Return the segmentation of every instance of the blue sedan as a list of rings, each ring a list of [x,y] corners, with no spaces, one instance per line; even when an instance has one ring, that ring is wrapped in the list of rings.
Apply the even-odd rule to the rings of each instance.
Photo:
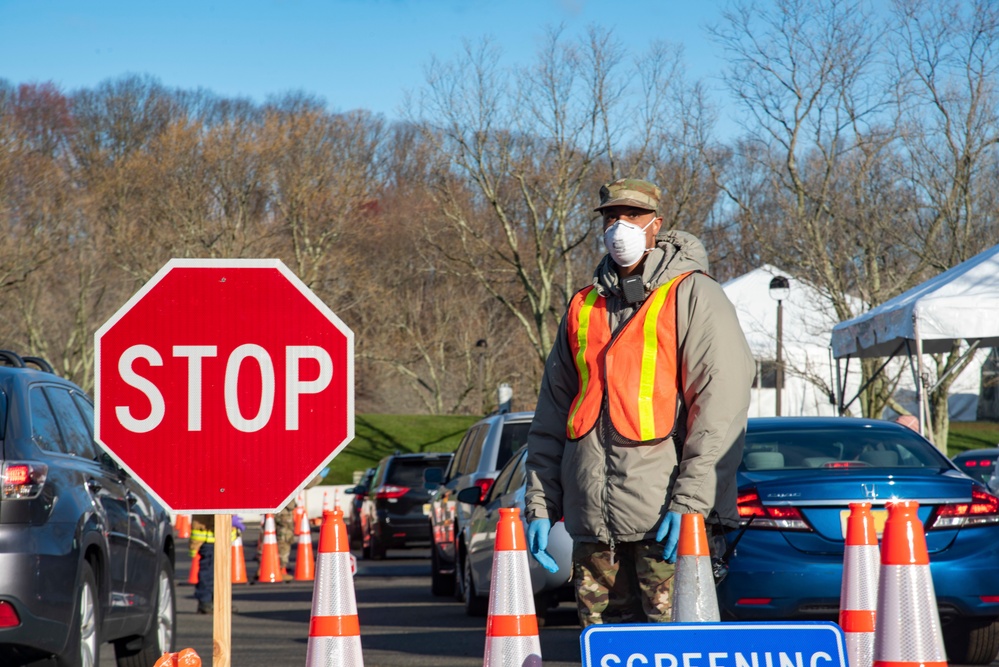
[[[848,418],[750,418],[742,463],[738,471],[740,528],[729,534],[728,572],[717,588],[723,617],[740,620],[834,619],[838,616],[846,519],[850,502],[871,501],[879,534],[887,514],[883,503],[896,498],[919,501],[919,516],[925,528],[931,571],[950,663],[989,664],[999,652],[999,498],[965,474],[918,433],[890,422]]]

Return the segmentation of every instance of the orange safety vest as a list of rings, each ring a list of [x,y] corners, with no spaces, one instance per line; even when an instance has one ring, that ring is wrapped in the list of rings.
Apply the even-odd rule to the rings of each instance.
[[[633,317],[623,325],[617,336],[612,336],[604,299],[592,285],[576,293],[570,303],[567,322],[569,342],[579,377],[579,390],[571,405],[567,422],[567,438],[574,440],[582,438],[595,426],[606,394],[611,422],[618,434],[637,442],[667,438],[675,427],[680,382],[677,355],[676,286],[692,272],[677,276],[653,291]]]

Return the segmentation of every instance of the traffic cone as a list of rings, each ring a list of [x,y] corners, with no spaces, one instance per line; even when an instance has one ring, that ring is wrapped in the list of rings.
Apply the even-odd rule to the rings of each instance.
[[[231,584],[244,584],[248,583],[245,560],[243,540],[239,534],[232,543],[231,552]]]
[[[681,516],[681,529],[677,550],[675,573],[673,578],[671,620],[675,622],[720,622],[720,616],[704,520],[700,513],[686,513]]]
[[[850,667],[870,667],[873,663],[875,622],[877,603],[879,551],[870,502],[850,503],[850,513],[847,524],[840,602],[839,624],[843,630]]]
[[[519,508],[500,508],[500,517],[497,524],[492,569],[484,661],[484,667],[504,665],[515,665],[519,667],[540,667],[542,660],[533,592],[527,557],[526,544]]]
[[[190,515],[184,514],[180,514],[176,516],[174,529],[175,531],[175,536],[179,539],[186,539],[190,538],[191,532],[191,519]]]
[[[308,517],[304,512],[301,518],[296,557],[296,565],[294,579],[296,581],[314,581],[314,558],[312,548],[311,529],[308,523]]]
[[[910,500],[887,501],[888,517],[883,534],[877,604],[873,667],[947,667],[938,610],[931,575],[923,525],[917,515],[918,503]]]
[[[193,585],[197,585],[199,581],[199,569],[201,557],[200,552],[196,552],[192,558],[191,567],[187,581],[188,584]]]
[[[298,536],[301,535],[302,519],[307,514],[303,503],[297,501],[293,513],[294,536]],[[299,500],[301,500],[301,496],[299,496]]]
[[[322,513],[323,515],[330,510],[327,493],[325,490],[323,494]],[[311,519],[311,524],[315,526],[321,526],[322,522],[322,516]]]
[[[258,581],[271,583],[283,581],[276,537],[276,528],[273,514],[267,514],[265,518],[265,524],[258,574]]]
[[[363,666],[358,618],[350,562],[349,541],[342,511],[338,509],[324,514],[320,533],[308,643],[306,667],[359,667]]]
[[[164,652],[162,656],[154,663],[153,667],[202,667],[202,662],[199,656],[193,648],[187,648],[175,653]]]

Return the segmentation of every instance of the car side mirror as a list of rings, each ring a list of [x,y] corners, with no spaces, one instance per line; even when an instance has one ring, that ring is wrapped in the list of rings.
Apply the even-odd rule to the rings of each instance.
[[[350,494],[352,495],[357,493],[357,488],[356,486],[354,487],[350,487],[343,490],[344,495],[345,494]]]
[[[431,467],[423,470],[424,488],[431,491],[439,487],[443,480],[443,469],[438,467]]]
[[[477,486],[473,486],[461,490],[457,495],[457,501],[473,505],[482,505],[481,488]]]

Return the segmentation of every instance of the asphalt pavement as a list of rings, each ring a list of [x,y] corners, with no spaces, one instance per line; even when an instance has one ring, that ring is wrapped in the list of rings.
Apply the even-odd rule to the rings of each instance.
[[[357,550],[358,572],[354,579],[365,667],[468,667],[482,664],[485,641],[485,619],[465,616],[463,606],[452,598],[433,597],[430,592],[429,549],[389,550],[384,561],[362,560]],[[232,597],[231,664],[235,667],[271,667],[277,665],[305,665],[313,588],[312,582],[235,584]],[[186,583],[191,564],[186,540],[178,540],[177,569],[177,650],[194,647],[206,666],[212,665],[212,616],[197,614],[192,586]],[[546,626],[540,633],[544,665],[552,667],[579,666],[579,629],[574,606],[564,603],[550,613]],[[255,549],[257,531],[250,528],[244,536],[248,576],[252,582],[256,574]],[[100,667],[114,667],[113,646],[103,644]],[[313,531],[313,542],[317,543],[318,531]],[[294,572],[294,547],[290,571]]]
[[[362,560],[357,550],[358,572],[354,579],[365,667],[469,667],[482,665],[485,641],[485,619],[465,616],[463,606],[452,598],[433,597],[430,592],[429,549],[389,550],[385,561]],[[236,667],[265,667],[305,665],[313,588],[313,582],[233,585],[233,612],[231,620],[231,666]],[[192,585],[187,584],[191,561],[187,551],[187,540],[178,540],[177,569],[177,650],[194,647],[206,667],[212,665],[212,616],[197,614]],[[579,629],[574,605],[563,603],[550,613],[540,633],[543,661],[546,667],[580,666]],[[258,531],[253,527],[243,534],[248,576],[252,582],[256,574],[255,547]],[[114,667],[113,646],[104,643],[99,667]],[[313,531],[314,545],[318,539],[318,529]],[[294,547],[290,571],[294,572]],[[999,659],[989,666],[999,667]]]

